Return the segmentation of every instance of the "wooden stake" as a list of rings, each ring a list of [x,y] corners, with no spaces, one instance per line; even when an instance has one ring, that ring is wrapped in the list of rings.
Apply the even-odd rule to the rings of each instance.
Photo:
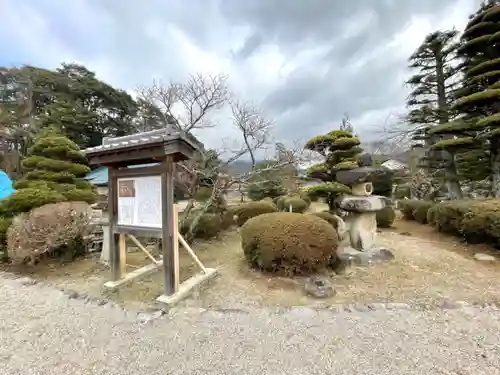
[[[125,235],[121,234],[119,236],[119,254],[120,269],[121,277],[124,277],[126,274],[126,239]]]
[[[182,246],[186,249],[197,265],[201,268],[204,273],[207,273],[207,269],[202,263],[191,248],[187,243],[182,236],[183,235],[178,234],[179,241],[181,242]]]
[[[157,263],[158,262],[146,248],[138,241],[136,237],[130,234],[127,234],[127,235],[141,251],[145,253],[145,254],[153,263]]]

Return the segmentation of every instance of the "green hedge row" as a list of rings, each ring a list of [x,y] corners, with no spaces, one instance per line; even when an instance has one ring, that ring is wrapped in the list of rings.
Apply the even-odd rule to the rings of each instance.
[[[438,231],[462,237],[469,243],[489,243],[500,247],[500,199],[488,199],[486,200],[462,200],[446,201],[438,203],[427,201],[406,200],[400,202],[401,211],[405,219],[411,220],[415,220],[423,224],[427,223],[435,227]]]

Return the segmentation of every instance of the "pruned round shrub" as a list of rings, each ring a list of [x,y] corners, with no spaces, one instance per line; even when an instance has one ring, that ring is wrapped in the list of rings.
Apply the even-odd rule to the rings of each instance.
[[[387,228],[391,227],[394,222],[396,215],[393,208],[391,206],[387,206],[383,208],[383,209],[376,212],[376,217],[377,227],[383,228]]]
[[[297,196],[292,196],[284,199],[283,203],[283,211],[290,211],[290,207],[291,208],[291,212],[299,213],[303,213],[307,210],[309,206],[306,201]]]
[[[90,233],[91,227],[92,210],[88,204],[84,202],[58,202],[60,203],[48,204],[34,209],[30,212],[16,217],[7,232],[7,243],[8,253],[11,259],[15,261],[24,261],[29,258],[32,261],[42,254],[49,252],[58,252],[62,249],[68,252],[73,252],[75,243],[82,242],[84,237]],[[64,254],[73,257],[75,253]]]
[[[334,215],[329,212],[315,212],[310,214],[319,217],[324,220],[326,221],[336,229],[338,228],[338,221],[334,216]]]
[[[234,210],[234,212],[237,217],[236,222],[238,226],[242,226],[247,221],[252,218],[266,213],[272,213],[277,211],[276,206],[267,202],[263,202],[257,201],[259,202],[252,202],[244,203],[238,206]]]
[[[208,239],[215,237],[222,231],[230,227],[233,223],[233,214],[227,210],[225,213],[206,213],[202,214],[193,231],[193,238]],[[180,227],[180,233],[183,235],[187,234],[193,221],[198,214],[195,210],[183,223]]]
[[[247,221],[241,230],[242,246],[246,260],[252,267],[267,271],[275,272],[287,275],[300,274],[309,274],[326,267],[337,259],[338,238],[336,230],[325,220],[314,215],[304,215],[286,212],[262,214]]]

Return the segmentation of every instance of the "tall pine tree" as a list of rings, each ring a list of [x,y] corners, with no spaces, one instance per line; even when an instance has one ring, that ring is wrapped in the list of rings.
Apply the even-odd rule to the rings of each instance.
[[[459,71],[456,61],[456,50],[458,45],[456,39],[457,31],[452,30],[448,31],[438,31],[427,35],[423,42],[409,58],[409,67],[418,71],[406,82],[412,89],[407,101],[407,105],[410,110],[407,116],[407,121],[415,127],[413,140],[423,141],[426,153],[422,161],[421,167],[427,170],[432,177],[444,180],[447,188],[449,197],[453,199],[458,199],[462,197],[461,189],[459,184],[453,155],[446,151],[436,151],[431,147],[442,139],[441,135],[431,134],[430,130],[438,124],[448,123],[456,114],[450,108],[457,85],[457,75]]]
[[[470,179],[480,179],[489,174],[491,178],[492,192],[495,197],[500,197],[500,0],[483,2],[478,10],[470,19],[461,37],[461,45],[457,52],[462,60],[463,79],[452,108],[460,115],[455,121],[443,124],[433,131],[436,133],[452,135],[453,139],[444,140],[433,146],[437,149],[442,149],[455,152],[464,166],[464,173]]]

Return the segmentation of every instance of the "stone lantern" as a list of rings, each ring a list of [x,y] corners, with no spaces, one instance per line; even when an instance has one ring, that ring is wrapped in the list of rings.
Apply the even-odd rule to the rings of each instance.
[[[377,211],[382,210],[388,203],[387,197],[372,195],[373,191],[372,179],[379,171],[375,168],[371,167],[372,161],[370,155],[362,155],[358,162],[359,167],[354,169],[337,172],[336,179],[338,182],[351,187],[351,195],[342,196],[338,203],[340,208],[349,214],[344,218],[348,227],[351,247],[359,251],[368,251],[375,248],[377,229],[376,215]]]

